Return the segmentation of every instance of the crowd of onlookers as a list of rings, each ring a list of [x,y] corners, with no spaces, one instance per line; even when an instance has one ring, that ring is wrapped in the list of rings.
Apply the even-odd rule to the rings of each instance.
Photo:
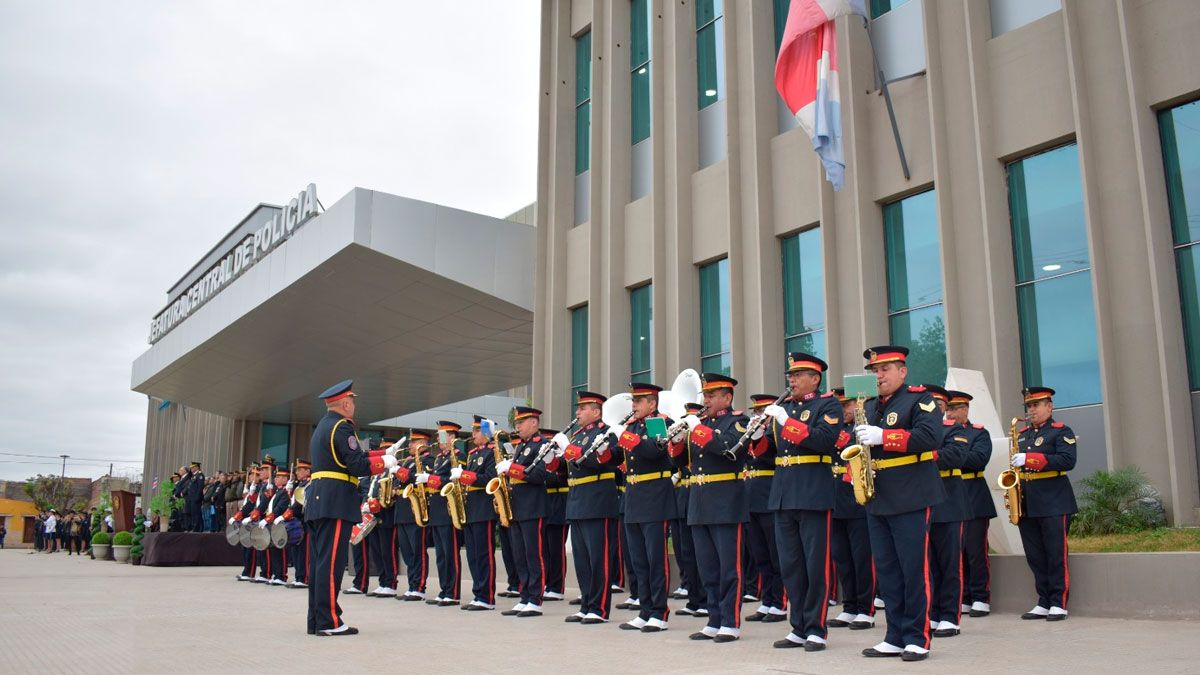
[[[35,521],[34,532],[34,551],[48,553],[64,551],[69,555],[86,553],[90,547],[93,519],[96,509],[79,510],[69,509],[60,515],[55,508],[40,513]],[[112,518],[110,513],[101,522],[100,527],[107,532],[112,532]]]

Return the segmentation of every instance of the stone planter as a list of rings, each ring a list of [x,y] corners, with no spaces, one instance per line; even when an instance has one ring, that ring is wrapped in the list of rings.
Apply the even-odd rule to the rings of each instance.
[[[129,552],[132,546],[132,545],[114,545],[112,547],[114,560],[119,563],[129,563]]]
[[[108,544],[92,544],[92,549],[95,559],[100,560],[105,560],[108,556],[110,545]]]

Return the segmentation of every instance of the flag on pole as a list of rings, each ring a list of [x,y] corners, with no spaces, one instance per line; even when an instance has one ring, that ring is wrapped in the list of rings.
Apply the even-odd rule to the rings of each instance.
[[[159,479],[156,475],[153,481],[152,490],[152,491],[156,493],[158,489],[159,483]]]
[[[775,78],[777,90],[803,129],[810,137],[834,190],[840,190],[844,181],[845,160],[843,151],[836,36],[834,20],[839,17],[854,14],[865,16],[865,0],[791,0],[776,65]]]

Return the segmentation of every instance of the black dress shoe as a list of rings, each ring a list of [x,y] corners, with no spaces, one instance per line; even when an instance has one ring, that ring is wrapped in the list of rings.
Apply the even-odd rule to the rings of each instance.
[[[592,625],[601,624],[606,622],[604,619],[592,617],[584,617],[580,622],[581,624],[586,625]]]
[[[398,599],[407,602],[417,602],[424,600],[418,596],[403,596]]]
[[[580,623],[583,621],[583,617],[576,614],[567,616],[564,620],[564,622],[569,623]]]
[[[438,605],[441,601],[440,597],[435,599],[429,599],[425,600],[425,604],[432,605]]]
[[[1062,621],[1067,619],[1068,615],[1066,614],[1050,614],[1046,616],[1046,621]]]
[[[769,614],[762,619],[762,623],[775,623],[784,621],[786,618],[786,616],[782,614]]]
[[[842,628],[850,626],[850,622],[843,621],[835,618],[836,619],[829,619],[827,622],[827,626],[833,628]]]
[[[940,629],[933,631],[932,636],[941,638],[957,636],[960,632],[960,629],[955,629],[947,628],[945,629]]]
[[[337,636],[354,635],[359,632],[356,628],[347,626],[345,630],[335,632],[323,630],[316,633],[321,636]]]
[[[1021,620],[1040,620],[1047,619],[1048,615],[1044,614],[1040,614],[1032,612],[1027,612],[1021,615]]]
[[[518,597],[520,596],[520,592],[510,589],[503,591],[498,593],[498,596],[507,598]]]
[[[459,608],[465,611],[490,611],[491,608],[475,604],[467,604]]]
[[[862,655],[871,658],[876,658],[897,657],[901,656],[902,652],[885,652],[877,650],[873,647],[862,650]]]
[[[769,615],[765,613],[760,612],[756,612],[748,616],[744,617],[744,621],[755,622],[762,622]]]
[[[702,632],[698,631],[689,635],[689,639],[698,641],[705,640],[713,640],[714,638]]]
[[[777,640],[773,643],[773,647],[779,649],[802,648],[807,646],[808,642],[797,642],[784,638],[786,639]]]
[[[727,634],[719,634],[712,639],[716,643],[726,643],[738,640],[738,636]]]
[[[694,611],[686,607],[674,610],[673,609],[673,614],[679,616],[679,615],[686,616],[694,616]]]
[[[581,598],[575,598],[570,601],[569,604],[573,606],[579,606],[583,603]]]
[[[928,658],[928,652],[921,653],[913,651],[905,650],[901,656],[902,660],[906,662],[915,661],[921,661]]]
[[[629,623],[624,622],[619,625],[620,630],[637,631],[642,628]]]
[[[969,611],[969,616],[973,618],[977,618],[989,616],[990,612],[989,611],[979,610],[973,609]]]
[[[804,648],[806,652],[814,652],[821,651],[825,650],[827,645],[825,643],[809,640],[804,643]]]

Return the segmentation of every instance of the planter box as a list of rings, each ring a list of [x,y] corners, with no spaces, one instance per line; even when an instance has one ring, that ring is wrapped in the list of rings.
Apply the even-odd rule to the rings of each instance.
[[[117,545],[113,544],[112,549],[115,562],[124,563],[129,563],[129,552],[132,546],[133,545]]]
[[[100,560],[108,559],[110,545],[106,544],[91,544],[95,559]]]

